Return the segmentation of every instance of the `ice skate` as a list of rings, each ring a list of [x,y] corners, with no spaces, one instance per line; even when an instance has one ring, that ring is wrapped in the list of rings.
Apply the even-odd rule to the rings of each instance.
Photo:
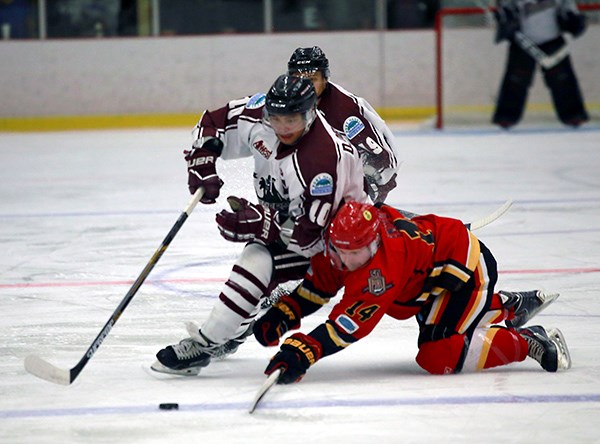
[[[212,347],[203,345],[191,338],[185,338],[177,344],[168,346],[157,353],[157,361],[151,365],[151,369],[158,372],[172,374],[190,376],[194,376],[199,373],[201,368],[206,367],[210,363],[212,356]]]
[[[212,352],[212,356],[216,358],[223,359],[228,356],[236,352],[241,344],[243,344],[249,336],[253,334],[253,330],[254,320],[248,324],[247,328],[242,334],[235,338],[231,339],[224,344],[215,348]]]
[[[543,369],[549,372],[555,372],[559,369],[565,370],[571,368],[571,359],[564,336],[560,330],[556,329],[547,330],[541,326],[532,326],[516,330],[528,343],[528,356],[539,362]]]
[[[510,320],[505,321],[507,327],[512,328],[519,328],[525,325],[532,318],[547,307],[559,297],[559,293],[545,293],[540,290],[533,290],[531,291],[515,292],[499,291],[504,303],[504,307],[514,307],[514,318]]]

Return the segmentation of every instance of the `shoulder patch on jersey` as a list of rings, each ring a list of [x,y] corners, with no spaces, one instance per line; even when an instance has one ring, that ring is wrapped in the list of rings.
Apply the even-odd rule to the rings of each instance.
[[[365,129],[365,125],[363,123],[358,117],[354,116],[350,116],[344,121],[343,128],[344,132],[350,140],[352,139]]]
[[[245,108],[250,109],[255,109],[259,108],[265,104],[265,102],[266,94],[262,93],[257,93],[250,98],[245,107]]]
[[[328,195],[333,193],[333,179],[331,175],[327,173],[321,173],[316,175],[311,182],[309,190],[310,190],[310,195],[315,196],[321,196]]]
[[[357,331],[359,327],[358,326],[351,318],[344,314],[341,314],[343,315],[339,315],[336,319],[335,322],[340,328],[346,332],[346,333],[351,334]]]

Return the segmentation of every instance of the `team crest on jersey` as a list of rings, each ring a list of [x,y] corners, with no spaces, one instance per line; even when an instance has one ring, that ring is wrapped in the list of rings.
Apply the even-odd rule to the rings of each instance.
[[[310,188],[310,195],[315,196],[321,196],[328,195],[333,193],[333,179],[331,175],[327,173],[320,173],[311,181]]]
[[[345,133],[350,140],[357,136],[361,132],[365,129],[365,125],[363,123],[359,118],[355,116],[351,116],[346,119],[343,125],[343,129]]]
[[[259,108],[265,104],[265,100],[266,96],[264,93],[257,93],[250,98],[246,105],[247,110],[248,109],[255,109]]]
[[[358,326],[351,318],[344,314],[342,314],[337,317],[335,321],[336,324],[349,334],[351,334],[358,330]]]
[[[387,289],[385,279],[381,274],[381,272],[378,268],[374,270],[370,270],[370,276],[368,279],[368,284],[369,286],[368,291],[375,296],[379,296],[383,294]]]
[[[286,211],[289,207],[289,200],[284,197],[278,190],[276,184],[276,179],[270,176],[260,178],[257,185],[258,187],[257,194],[261,203],[264,205],[277,211],[282,210]],[[287,188],[283,184],[283,193],[287,195]]]
[[[261,155],[265,158],[268,159],[270,158],[273,152],[273,151],[268,148],[265,144],[264,141],[260,139],[253,143],[253,145],[254,149]]]

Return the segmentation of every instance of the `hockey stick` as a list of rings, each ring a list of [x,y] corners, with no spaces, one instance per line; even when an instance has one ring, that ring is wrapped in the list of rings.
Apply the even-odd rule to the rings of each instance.
[[[508,211],[513,204],[513,200],[507,200],[503,205],[493,212],[486,216],[465,225],[470,231],[474,231],[484,227],[488,225],[498,219]]]
[[[558,51],[551,55],[548,55],[543,51],[530,39],[520,31],[515,32],[515,40],[520,47],[531,56],[545,69],[551,69],[559,63],[570,54],[567,45],[562,46]]]
[[[516,31],[514,37],[517,44],[539,64],[545,69],[551,69],[569,55],[569,50],[566,44],[553,54],[549,55],[540,49],[533,41],[520,31]],[[474,0],[480,8],[484,10],[487,25],[493,26],[494,18],[491,11],[491,7],[482,0]]]
[[[278,379],[282,372],[282,369],[278,369],[269,375],[267,379],[260,388],[256,394],[249,409],[249,413],[252,414],[255,410],[260,402],[271,388],[275,385]]]
[[[96,352],[137,292],[145,280],[168,247],[184,223],[192,212],[204,193],[204,187],[197,190],[161,244],[118,306],[78,363],[72,368],[67,370],[59,368],[41,358],[36,355],[30,355],[25,358],[25,369],[30,373],[42,379],[55,383],[65,385],[71,385]]]
[[[488,215],[484,217],[469,223],[465,223],[465,227],[471,231],[474,231],[488,225],[496,220],[506,213],[509,210],[513,203],[513,201],[509,199],[501,206],[493,212]],[[404,210],[399,210],[401,214],[405,217],[409,219],[419,216],[419,214],[411,212]]]

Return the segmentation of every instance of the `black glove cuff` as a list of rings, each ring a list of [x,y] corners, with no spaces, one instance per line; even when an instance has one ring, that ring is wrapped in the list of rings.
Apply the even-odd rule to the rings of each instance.
[[[206,149],[211,152],[219,156],[221,155],[224,145],[224,143],[219,139],[215,137],[216,138],[211,138],[207,140],[203,143],[202,148]]]

